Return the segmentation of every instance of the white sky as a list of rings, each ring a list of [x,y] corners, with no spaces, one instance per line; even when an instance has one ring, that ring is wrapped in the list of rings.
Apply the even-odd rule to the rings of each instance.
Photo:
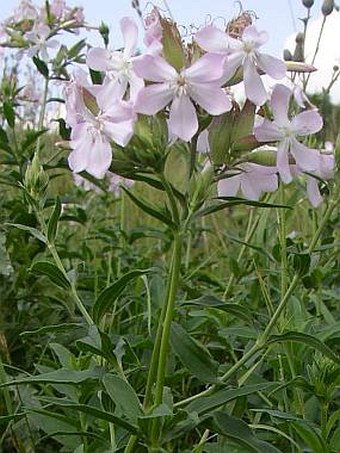
[[[264,51],[281,57],[284,46],[289,46],[293,51],[294,45],[294,33],[302,30],[302,23],[300,19],[306,16],[306,10],[302,4],[302,0],[242,0],[243,10],[253,10],[258,17],[257,26],[259,30],[266,30],[269,35],[269,41],[264,47]],[[166,0],[176,21],[186,27],[203,25],[211,18],[215,19],[217,25],[223,25],[223,20],[227,21],[238,15],[240,9],[239,2],[232,0]],[[93,25],[99,25],[102,20],[109,25],[111,32],[110,37],[112,47],[119,47],[122,43],[118,24],[121,17],[128,15],[137,18],[129,0],[68,0],[68,5],[83,6],[87,22]],[[333,65],[340,62],[340,12],[334,12],[327,20],[324,37],[321,42],[319,58],[316,62],[316,66],[320,69],[318,75],[311,76],[311,87],[320,91],[323,84],[327,84],[330,77]],[[311,10],[312,18],[316,23],[311,26],[307,51],[311,54],[311,47],[315,45],[318,26],[320,27],[321,9],[322,0],[315,0],[315,4]],[[0,21],[4,20],[19,2],[15,0],[0,0]],[[100,45],[101,41],[96,33],[92,31],[90,41],[93,45]],[[151,2],[140,0],[142,11],[151,11]],[[340,103],[340,81],[333,91],[335,100]],[[154,0],[153,3],[164,9],[165,2],[159,0]],[[44,2],[35,0],[37,4]]]

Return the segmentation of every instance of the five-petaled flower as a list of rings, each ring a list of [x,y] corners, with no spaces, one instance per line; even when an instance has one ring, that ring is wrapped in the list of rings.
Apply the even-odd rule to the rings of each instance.
[[[277,168],[283,182],[288,183],[292,180],[291,170],[289,165],[290,159],[290,154],[294,157],[298,170],[309,172],[317,172],[320,165],[320,159],[318,150],[309,148],[297,140],[297,137],[309,135],[317,132],[322,128],[323,124],[322,118],[316,110],[308,110],[298,114],[290,120],[288,117],[289,103],[292,93],[288,87],[279,84],[274,87],[271,99],[271,104],[274,120],[263,119],[262,123],[254,128],[255,138],[260,142],[278,142],[277,153]]]
[[[223,82],[227,82],[235,73],[238,68],[242,66],[246,97],[258,106],[263,105],[267,99],[267,93],[257,69],[262,71],[277,80],[281,79],[285,76],[286,70],[285,64],[280,60],[267,54],[261,53],[258,49],[267,41],[268,37],[266,32],[258,32],[255,26],[249,25],[245,29],[242,35],[241,39],[234,39],[226,33],[213,26],[205,27],[196,34],[195,39],[202,48],[207,51],[219,54],[227,55],[223,77]]]
[[[219,115],[231,109],[231,103],[227,95],[221,87],[221,79],[225,57],[219,55],[205,54],[191,66],[178,72],[169,63],[159,56],[146,55],[134,62],[134,69],[139,76],[154,83],[143,88],[138,94],[135,106],[136,112],[148,115],[153,115],[171,103],[169,115],[169,126],[170,134],[176,136],[185,141],[190,141],[198,129],[198,123],[196,109],[192,101],[194,101],[211,115]]]

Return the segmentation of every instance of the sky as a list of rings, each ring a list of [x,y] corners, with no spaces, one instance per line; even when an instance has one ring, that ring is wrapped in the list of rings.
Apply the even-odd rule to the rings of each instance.
[[[284,46],[294,50],[294,37],[297,31],[302,31],[302,23],[300,19],[306,16],[306,9],[302,4],[302,0],[242,0],[243,10],[249,10],[254,12],[258,18],[256,24],[258,29],[268,31],[269,39],[263,48],[265,52],[281,57]],[[150,11],[153,3],[164,9],[168,5],[176,22],[182,25],[184,30],[193,30],[213,20],[216,25],[222,27],[227,22],[238,15],[241,2],[233,0],[156,0],[152,2],[140,0],[141,10],[146,13]],[[92,25],[97,26],[103,21],[110,26],[110,42],[113,47],[118,47],[122,45],[119,27],[119,21],[121,17],[130,16],[138,18],[131,6],[131,0],[67,0],[68,4],[74,6],[83,6],[87,21]],[[326,20],[325,33],[321,42],[319,59],[315,61],[320,67],[320,72],[311,78],[311,86],[316,90],[320,90],[321,86],[327,84],[331,74],[333,65],[337,63],[340,65],[340,12],[335,12]],[[311,13],[312,17],[311,30],[308,36],[307,52],[312,56],[321,22],[321,8],[322,0],[315,0]],[[4,20],[13,10],[18,3],[18,0],[0,0],[0,21]],[[333,97],[336,102],[340,102],[340,81],[333,89]],[[98,46],[102,42],[96,33],[91,33],[90,43]],[[43,3],[38,0],[34,0],[36,4]]]

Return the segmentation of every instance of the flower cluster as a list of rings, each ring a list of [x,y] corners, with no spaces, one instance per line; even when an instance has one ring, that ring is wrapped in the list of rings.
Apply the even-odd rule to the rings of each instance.
[[[93,47],[88,53],[86,62],[89,69],[101,72],[102,83],[90,84],[84,75],[76,75],[66,88],[67,123],[72,127],[71,143],[72,151],[68,159],[71,169],[76,172],[86,171],[96,177],[101,178],[109,171],[112,157],[111,142],[126,147],[133,136],[141,114],[153,117],[159,113],[166,117],[168,130],[163,132],[171,139],[198,144],[198,151],[204,135],[206,144],[205,149],[213,166],[218,172],[218,193],[222,196],[235,196],[240,189],[245,197],[256,200],[264,193],[277,190],[279,179],[284,183],[290,183],[294,176],[307,175],[310,198],[314,206],[320,203],[317,179],[332,177],[333,158],[303,144],[301,139],[322,129],[322,118],[314,108],[305,109],[303,103],[303,112],[289,115],[291,100],[297,91],[282,84],[275,85],[270,96],[260,75],[266,74],[277,81],[286,77],[286,66],[284,62],[261,51],[268,38],[266,33],[258,30],[251,22],[236,36],[212,26],[204,27],[195,34],[193,43],[185,45],[174,23],[161,17],[156,8],[145,19],[144,54],[136,54],[138,35],[138,27],[131,18],[124,17],[120,23],[125,46],[121,51]],[[214,150],[211,144],[215,123],[210,117],[232,119],[239,109],[232,97],[231,85],[244,82],[246,96],[256,110],[268,102],[272,113],[262,109],[253,118],[253,127],[241,139],[247,139],[252,144],[236,155],[231,138],[228,149],[219,150],[219,162],[214,161]],[[265,144],[273,146],[274,162],[268,163],[261,162],[261,147]],[[244,121],[241,114],[238,118],[239,125]],[[253,161],[255,147],[260,149],[255,151],[257,162]],[[226,148],[227,144],[218,145]]]
[[[19,48],[17,49],[26,50],[29,57],[38,56],[43,61],[48,62],[50,58],[48,53],[48,49],[55,49],[60,47],[59,41],[53,38],[60,30],[71,30],[76,33],[80,27],[84,26],[85,20],[82,8],[67,6],[65,0],[54,0],[47,2],[44,7],[39,7],[30,0],[22,0],[10,17],[0,25],[0,45],[4,47]]]

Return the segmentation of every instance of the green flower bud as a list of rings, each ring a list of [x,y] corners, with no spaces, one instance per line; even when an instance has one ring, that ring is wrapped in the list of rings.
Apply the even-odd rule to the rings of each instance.
[[[283,59],[286,61],[292,61],[293,59],[293,57],[289,49],[284,49],[283,55]]]
[[[311,8],[314,4],[314,0],[302,0],[303,5],[307,8]]]
[[[321,10],[323,15],[326,16],[330,15],[333,11],[334,7],[334,0],[324,0],[322,5]]]

